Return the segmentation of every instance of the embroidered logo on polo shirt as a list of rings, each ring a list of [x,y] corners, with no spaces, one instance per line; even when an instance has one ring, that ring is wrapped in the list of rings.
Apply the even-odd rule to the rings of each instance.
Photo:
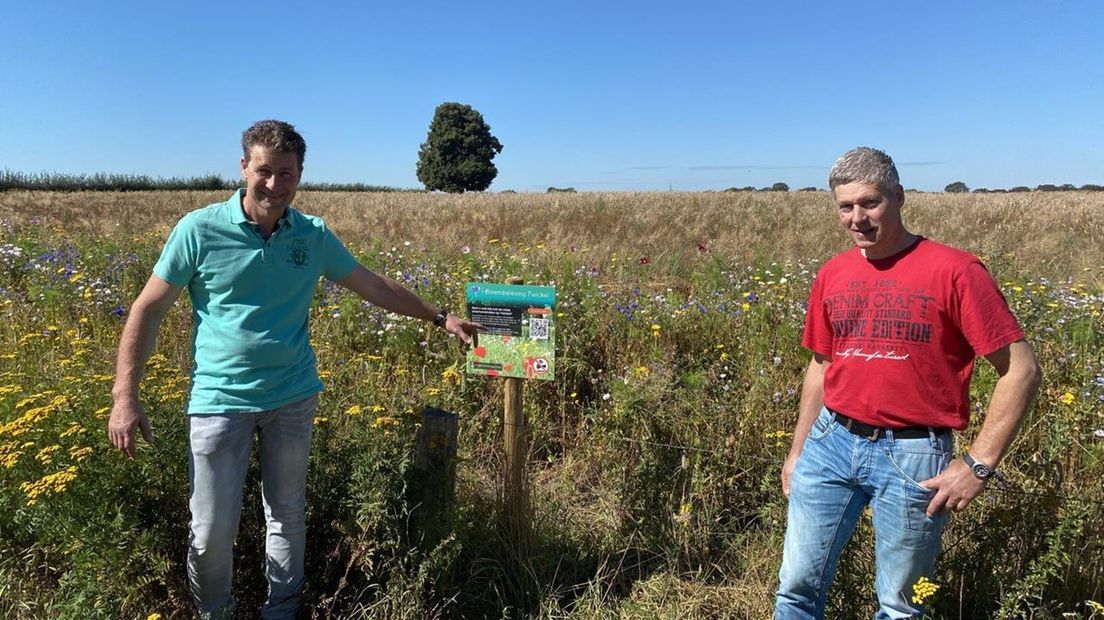
[[[297,239],[292,242],[292,248],[290,254],[289,262],[297,269],[302,269],[306,267],[309,262],[309,252],[306,241],[302,239]]]

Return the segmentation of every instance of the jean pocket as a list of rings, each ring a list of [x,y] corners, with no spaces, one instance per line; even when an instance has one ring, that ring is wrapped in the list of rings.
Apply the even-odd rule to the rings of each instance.
[[[910,440],[899,440],[885,450],[885,455],[895,474],[907,485],[922,491],[930,491],[920,482],[937,476],[949,465],[951,453],[939,447],[932,446],[928,439],[912,439]]]
[[[809,432],[808,439],[815,441],[820,441],[834,431],[839,425],[835,420],[833,414],[822,408]]]
[[[190,449],[193,455],[200,456],[210,456],[232,450],[242,442],[251,440],[252,422],[252,414],[193,414],[188,417],[187,422]]]
[[[899,499],[903,512],[903,517],[909,530],[927,532],[940,529],[946,520],[946,513],[931,517],[927,516],[927,508],[936,491],[924,487],[921,482],[936,476],[946,468],[950,460],[950,453],[931,446],[926,440],[922,440],[926,449],[910,449],[901,447],[899,442],[892,448],[885,450],[885,456],[892,469],[892,486],[896,487],[894,494]]]
[[[936,492],[932,490],[928,490],[919,485],[904,484],[901,488],[901,508],[906,527],[910,531],[928,533],[939,533],[945,524],[949,513],[943,512],[930,517],[927,513],[928,507]]]

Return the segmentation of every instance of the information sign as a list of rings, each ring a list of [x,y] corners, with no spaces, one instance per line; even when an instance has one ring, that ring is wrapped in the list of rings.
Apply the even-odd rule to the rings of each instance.
[[[479,333],[479,346],[470,349],[467,356],[466,370],[470,374],[550,380],[554,378],[555,358],[555,339],[554,310],[556,299],[555,287],[480,283],[467,283],[467,309],[469,320],[483,325],[485,329]]]

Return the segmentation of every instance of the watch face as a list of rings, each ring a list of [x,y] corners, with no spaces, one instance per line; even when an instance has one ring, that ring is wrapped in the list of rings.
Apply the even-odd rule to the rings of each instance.
[[[976,463],[972,467],[973,474],[979,478],[984,479],[989,478],[992,474],[991,470],[983,464],[974,462]]]

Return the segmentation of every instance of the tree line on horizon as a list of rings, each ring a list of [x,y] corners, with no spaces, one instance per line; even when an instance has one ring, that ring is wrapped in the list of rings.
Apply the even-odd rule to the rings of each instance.
[[[146,175],[111,173],[79,174],[57,173],[53,172],[25,173],[6,169],[0,172],[0,191],[17,190],[70,192],[75,191],[150,191],[167,190],[171,191],[192,190],[201,191],[238,189],[243,186],[240,179],[223,177],[217,173],[194,177],[153,177]],[[406,191],[421,191],[360,183],[331,183],[305,182],[300,185],[300,189],[310,191],[383,192]]]
[[[0,173],[0,192],[11,190],[71,192],[80,191],[200,191],[233,190],[242,187],[241,181],[212,174],[194,177],[153,177],[146,175],[110,173],[74,174],[46,172],[38,173],[26,173],[4,169]],[[943,188],[945,193],[1003,193],[1072,191],[1093,192],[1104,191],[1104,184],[1086,184],[1078,186],[1071,184],[1041,184],[1034,187],[1016,186],[1008,189],[983,187],[971,189],[963,181],[956,181]],[[436,187],[431,189],[401,188],[363,183],[343,183],[303,182],[299,189],[307,191],[362,192],[398,192],[447,191]],[[791,189],[784,181],[763,187],[746,186],[725,188],[723,192],[787,192]],[[576,192],[575,187],[559,188],[552,186],[546,192]],[[825,191],[821,188],[810,186],[795,190],[801,192]],[[500,193],[517,193],[508,189]],[[483,191],[469,189],[465,191]]]
[[[455,193],[488,190],[498,172],[492,160],[503,150],[503,145],[492,133],[482,114],[469,105],[455,102],[446,102],[437,106],[427,132],[426,140],[420,146],[416,168],[417,179],[425,186],[424,190],[401,188],[360,183],[301,183],[300,189],[310,191],[374,192],[421,191]],[[31,174],[5,169],[0,172],[0,192],[9,190],[57,191],[233,190],[241,187],[240,179],[229,179],[217,174],[186,178],[154,178],[146,175],[99,173],[89,175],[46,172]],[[969,188],[964,181],[954,181],[943,188],[945,193],[996,193],[1076,191],[1104,192],[1104,185],[1086,184],[1079,187],[1069,183],[1060,185],[1040,184],[1033,189],[1022,185],[1007,189]],[[726,188],[723,192],[787,192],[791,190],[786,182],[776,182],[770,186],[759,188],[752,186]],[[546,193],[575,193],[575,187],[559,188],[551,185]],[[800,192],[822,191],[818,187],[809,186],[796,190]],[[512,189],[502,193],[515,193]]]
[[[1085,184],[1079,187],[1069,183],[1060,185],[1048,184],[1041,184],[1033,188],[1026,186],[1018,186],[1008,189],[994,188],[996,189],[990,189],[982,187],[971,190],[964,181],[956,181],[946,185],[943,192],[950,193],[1014,193],[1036,191],[1045,192],[1068,191],[1104,191],[1104,186],[1097,184]]]
[[[944,187],[944,193],[1013,193],[1037,191],[1042,192],[1071,191],[1089,191],[1093,192],[1104,191],[1104,185],[1092,184],[1086,184],[1079,187],[1068,183],[1060,185],[1048,184],[1040,184],[1033,188],[1026,186],[1018,186],[1008,189],[997,188],[991,189],[982,187],[971,190],[963,181],[956,181]],[[759,192],[785,192],[791,190],[785,182],[779,182],[767,187],[757,188],[753,186],[737,187],[732,187],[722,190],[726,192],[738,192],[742,191]],[[827,191],[820,188],[810,186],[802,188],[796,191],[804,192]],[[907,189],[908,193],[922,190]]]
[[[490,127],[472,106],[453,102],[446,102],[437,106],[424,143],[420,147],[416,172],[426,191],[441,191],[451,193],[486,190],[497,175],[497,169],[491,161],[504,147],[490,132]],[[110,173],[78,174],[48,172],[26,173],[5,169],[0,172],[0,190],[73,191],[232,190],[242,187],[240,179],[229,179],[217,174],[189,177],[155,178],[147,175]],[[304,182],[298,188],[308,191],[383,192],[423,190],[399,188],[361,183],[330,183]]]

